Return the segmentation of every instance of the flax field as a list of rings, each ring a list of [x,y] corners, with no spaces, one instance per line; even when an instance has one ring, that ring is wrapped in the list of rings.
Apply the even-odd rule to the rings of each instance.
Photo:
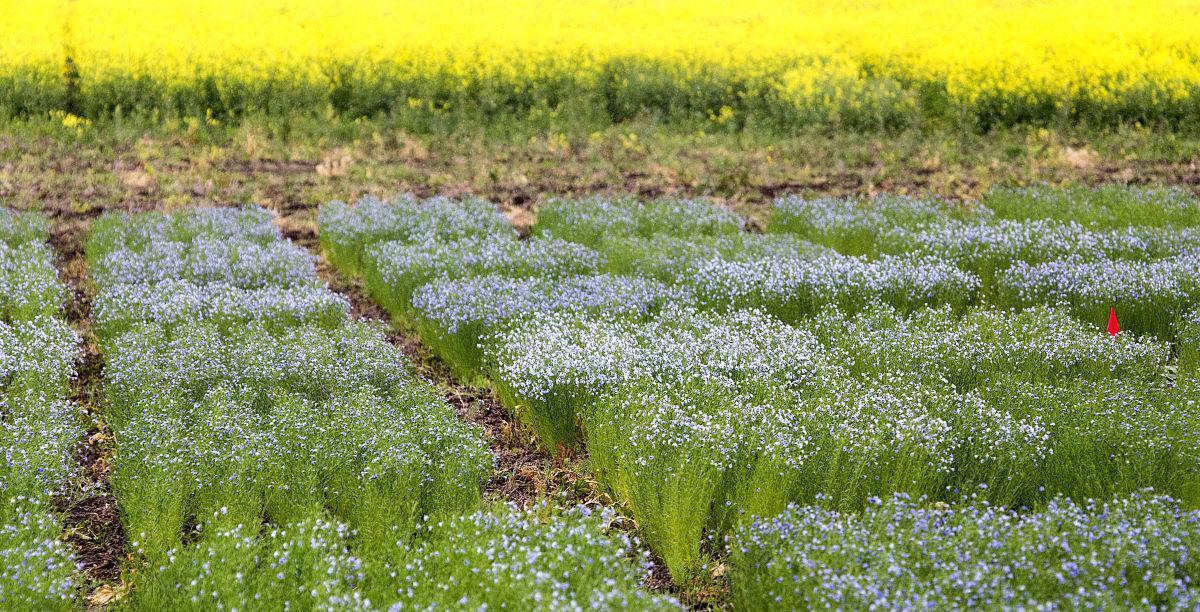
[[[1200,610],[1200,35],[1200,3],[1191,0],[651,1],[202,0],[0,2],[0,612],[587,610],[789,611],[796,610]]]

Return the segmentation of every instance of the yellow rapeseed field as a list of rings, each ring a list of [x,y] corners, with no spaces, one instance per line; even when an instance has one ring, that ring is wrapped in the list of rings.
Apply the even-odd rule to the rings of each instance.
[[[356,114],[408,111],[502,113],[544,111],[592,112],[617,120],[643,114],[672,118],[882,126],[937,120],[982,123],[1073,120],[1112,121],[1196,120],[1200,87],[1200,2],[1181,0],[981,0],[879,1],[555,0],[481,0],[452,3],[411,0],[257,0],[163,0],[148,2],[77,0],[32,3],[4,0],[0,5],[0,105],[10,111],[44,111],[63,103],[87,114],[139,111],[234,114],[248,111],[327,110]]]

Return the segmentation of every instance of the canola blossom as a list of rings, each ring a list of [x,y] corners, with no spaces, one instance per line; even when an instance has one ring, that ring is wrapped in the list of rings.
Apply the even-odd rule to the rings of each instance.
[[[1008,3],[987,0],[871,3],[666,1],[649,4],[587,0],[575,2],[489,1],[454,7],[418,0],[341,3],[319,0],[256,2],[177,0],[152,3],[53,0],[36,4],[5,2],[0,7],[0,106],[7,114],[40,114],[63,109],[86,116],[144,111],[224,116],[248,112],[338,112],[354,116],[381,113],[459,113],[473,116],[583,114],[618,122],[639,115],[737,125],[755,122],[785,126],[828,124],[854,128],[917,126],[930,122],[951,122],[981,127],[1030,121],[1107,123],[1195,119],[1200,93],[1200,13],[1186,0]]]

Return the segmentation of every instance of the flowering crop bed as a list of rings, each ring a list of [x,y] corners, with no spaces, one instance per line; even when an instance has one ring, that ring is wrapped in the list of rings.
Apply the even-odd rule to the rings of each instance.
[[[61,317],[68,292],[56,273],[48,243],[48,226],[45,219],[33,213],[16,213],[0,208],[0,382],[0,452],[4,457],[0,472],[0,609],[72,610],[77,604],[76,566],[69,548],[62,539],[63,526],[53,503],[75,471],[75,450],[84,435],[81,411],[66,399],[79,351],[79,337]]]
[[[790,197],[777,201],[769,228],[880,262],[898,254],[932,257],[979,277],[977,299],[1003,307],[1024,307],[1042,304],[1062,304],[1083,320],[1097,321],[1107,317],[1109,308],[1117,308],[1127,328],[1171,339],[1200,296],[1197,273],[1200,248],[1200,201],[1184,192],[1168,189],[1137,188],[1088,190],[1036,188],[994,190],[979,202],[965,205],[934,200],[888,197],[870,201],[823,198],[808,200]]]
[[[1195,512],[1184,511],[1171,498],[1140,494],[1110,502],[1054,500],[1044,510],[1016,513],[976,499],[952,508],[902,496],[887,500],[872,499],[863,514],[830,510],[826,504],[790,508],[777,517],[758,519],[739,531],[731,546],[733,600],[744,609],[874,608],[879,607],[911,609],[952,608],[1008,609],[1049,607],[1190,609],[1197,604],[1195,548],[1200,544],[1200,526]]]
[[[977,203],[889,197],[869,201],[784,198],[778,202],[767,234],[749,234],[735,215],[702,201],[552,200],[543,206],[529,238],[517,238],[479,201],[456,209],[443,200],[329,205],[320,213],[323,249],[472,383],[488,387],[546,450],[566,459],[586,450],[586,467],[620,505],[679,586],[712,580],[706,569],[729,567],[730,604],[741,609],[850,607],[1145,605],[1172,608],[1195,606],[1200,569],[1191,553],[1200,533],[1200,395],[1196,273],[1186,268],[1199,251],[1200,202],[1181,192],[1133,188],[996,190]],[[1112,337],[1104,328],[1110,306],[1129,329]],[[411,227],[421,218],[430,231],[379,232],[379,226]]]
[[[234,608],[370,609],[381,606],[423,607],[455,603],[460,598],[486,605],[543,597],[557,604],[636,600],[671,606],[638,590],[639,561],[633,541],[610,535],[601,517],[534,516],[505,508],[482,514],[482,486],[494,461],[479,430],[461,421],[432,385],[414,376],[408,361],[378,327],[349,319],[349,304],[318,280],[313,256],[282,238],[265,209],[202,209],[174,214],[107,215],[96,220],[85,250],[96,287],[94,323],[103,352],[107,416],[116,440],[111,477],[131,555],[132,591],[124,606],[143,610]],[[479,548],[505,548],[510,534],[497,526],[444,538],[442,524],[524,525],[523,554],[560,564],[555,580],[573,579],[576,570],[601,563],[612,570],[610,582],[583,575],[566,587],[537,572],[508,576],[501,558],[490,571],[483,559],[470,571],[417,574],[437,556],[463,554]]]
[[[90,117],[180,113],[219,120],[249,112],[338,112],[352,117],[409,114],[436,120],[445,115],[496,119],[571,115],[617,122],[639,115],[734,126],[757,124],[793,128],[814,124],[863,129],[962,124],[983,128],[1020,122],[1105,124],[1188,125],[1194,121],[1200,89],[1200,61],[1194,33],[1200,25],[1192,3],[1169,0],[1063,0],[1013,4],[986,0],[859,3],[665,0],[649,5],[590,0],[484,0],[457,7],[427,0],[333,2],[322,0],[269,0],[249,5],[231,0],[161,0],[148,9],[140,3],[93,0],[48,0],[31,7],[19,2],[0,3],[0,112],[38,114],[75,107]]]

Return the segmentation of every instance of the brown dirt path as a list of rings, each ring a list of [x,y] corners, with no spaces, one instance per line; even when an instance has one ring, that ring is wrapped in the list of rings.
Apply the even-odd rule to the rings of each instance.
[[[121,563],[125,556],[125,539],[115,499],[109,483],[109,470],[112,454],[112,436],[105,422],[102,389],[102,359],[91,331],[90,309],[93,290],[87,276],[87,265],[82,253],[92,215],[52,210],[51,245],[60,261],[60,276],[70,289],[71,300],[66,313],[69,322],[83,340],[82,353],[72,385],[71,398],[83,411],[88,421],[86,433],[77,450],[78,474],[68,485],[61,502],[65,520],[65,534],[80,565],[89,609],[98,609],[113,601],[121,589]]]

